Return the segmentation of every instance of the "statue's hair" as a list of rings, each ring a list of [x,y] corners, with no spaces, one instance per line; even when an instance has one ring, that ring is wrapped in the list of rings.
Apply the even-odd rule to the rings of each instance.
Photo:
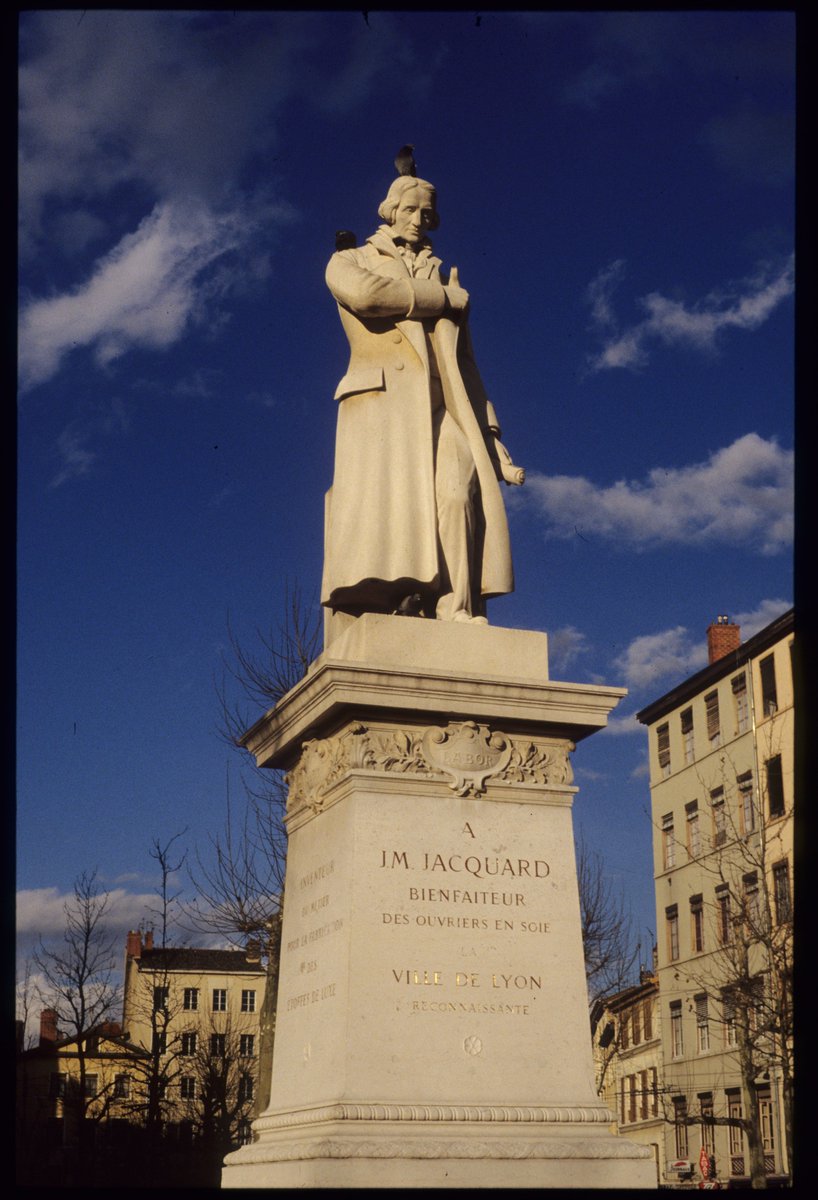
[[[399,176],[391,185],[385,199],[378,208],[378,216],[389,225],[393,224],[396,211],[402,197],[405,192],[416,186],[428,192],[431,196],[434,212],[430,227],[430,231],[437,229],[440,223],[436,200],[436,188],[429,182],[413,176]]]

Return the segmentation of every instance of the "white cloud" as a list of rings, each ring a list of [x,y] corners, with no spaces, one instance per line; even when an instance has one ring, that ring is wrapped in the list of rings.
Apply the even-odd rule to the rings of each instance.
[[[702,132],[702,141],[710,150],[716,162],[752,181],[775,185],[786,182],[792,177],[794,170],[794,145],[795,139],[794,114],[788,112],[766,112],[746,101],[740,108],[713,118]]]
[[[162,349],[182,337],[198,317],[214,333],[227,318],[219,298],[255,283],[268,269],[266,252],[255,242],[295,216],[286,204],[270,202],[267,191],[276,187],[276,150],[287,131],[281,120],[289,104],[329,105],[336,115],[366,100],[376,78],[419,75],[412,86],[426,87],[437,58],[426,56],[423,70],[415,72],[415,52],[391,14],[384,14],[373,31],[355,14],[124,11],[24,12],[20,22],[19,123],[19,196],[21,260],[25,263],[39,255],[46,271],[76,269],[80,254],[110,249],[88,270],[84,283],[26,303],[20,327],[20,374],[23,390],[52,378],[74,346],[90,347],[102,368],[134,346]],[[321,67],[322,88],[317,89],[311,65],[332,42],[332,68]],[[74,471],[82,470],[82,447],[74,447]],[[264,179],[249,193],[242,190],[250,178]],[[240,270],[228,255],[242,249]]]
[[[636,715],[632,713],[620,716],[614,715],[608,718],[607,724],[601,732],[616,736],[623,735],[630,735],[637,732],[641,732],[643,728],[636,719]]]
[[[762,601],[756,609],[750,611],[728,614],[731,620],[740,627],[742,642],[747,640],[782,615],[792,607],[792,602],[777,598]]]
[[[59,469],[51,481],[50,487],[57,487],[69,480],[83,476],[89,473],[97,459],[97,453],[87,445],[94,438],[106,438],[127,430],[130,420],[129,410],[120,398],[114,397],[92,402],[91,410],[76,418],[59,434],[56,441],[55,454],[60,464]]]
[[[65,905],[73,903],[73,891],[62,892],[55,886],[50,887],[18,890],[16,900],[16,925],[18,938],[48,941],[52,938],[61,936],[65,927]],[[155,893],[133,893],[119,886],[106,891],[101,889],[100,896],[108,896],[108,904],[103,919],[104,929],[114,935],[122,934],[124,951],[124,934],[130,929],[137,928],[148,910],[156,908],[158,901]]]
[[[712,453],[707,461],[684,467],[651,469],[645,481],[619,481],[603,487],[581,476],[547,476],[531,471],[527,476],[527,501],[537,506],[545,522],[544,535],[553,538],[570,538],[578,534],[603,538],[641,550],[672,545],[712,546],[721,544],[739,546],[765,554],[775,554],[791,544],[793,532],[793,453],[780,447],[774,439],[768,441],[750,432],[723,449]]]
[[[549,659],[552,666],[560,670],[564,669],[580,655],[587,652],[589,648],[585,634],[571,625],[558,629],[548,631],[548,643]]]
[[[637,637],[614,661],[614,667],[621,672],[628,687],[643,688],[653,684],[656,680],[670,676],[685,678],[707,664],[707,652],[704,637],[692,637],[688,629],[682,626],[677,627]],[[635,728],[639,726],[633,717]]]
[[[702,633],[693,634],[683,625],[657,632],[639,636],[614,660],[613,666],[621,672],[627,687],[644,688],[655,685],[658,680],[672,678],[679,682],[707,665],[708,659],[706,640]],[[739,626],[743,643],[790,608],[790,603],[780,599],[765,599],[752,611],[728,614],[732,622]],[[621,718],[622,726],[618,732],[629,732],[628,722],[632,722],[632,731],[642,728],[633,717]]]
[[[198,312],[203,275],[214,261],[246,244],[258,224],[251,214],[238,207],[219,214],[196,202],[179,200],[158,205],[133,234],[127,234],[111,252],[98,262],[88,282],[66,294],[29,303],[22,311],[19,332],[19,370],[22,390],[46,381],[57,371],[66,354],[76,347],[93,347],[98,365],[105,366],[136,345],[161,350],[174,342]],[[230,283],[224,279],[220,285],[223,291]]]
[[[137,182],[159,201],[190,193],[218,204],[235,187],[241,167],[252,155],[269,154],[278,139],[277,111],[282,101],[304,86],[304,56],[315,42],[316,23],[308,14],[87,11],[24,13],[21,28],[19,187],[23,251],[36,245],[47,230],[46,203],[92,204],[123,183]]]
[[[761,264],[753,275],[723,289],[715,290],[692,305],[651,292],[637,302],[647,315],[643,320],[624,330],[618,330],[611,301],[613,292],[624,277],[625,263],[618,259],[600,272],[587,288],[587,299],[591,309],[592,328],[604,338],[603,348],[589,357],[589,370],[594,371],[617,368],[639,369],[649,362],[649,353],[657,344],[669,347],[685,347],[707,352],[715,350],[722,334],[728,330],[748,331],[758,328],[794,291],[794,256],[790,255],[784,262]]]

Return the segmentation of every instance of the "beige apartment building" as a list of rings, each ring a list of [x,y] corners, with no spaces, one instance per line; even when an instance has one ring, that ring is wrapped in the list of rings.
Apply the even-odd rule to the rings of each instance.
[[[784,1179],[789,1173],[793,1055],[791,1014],[794,767],[794,700],[793,677],[794,615],[792,609],[742,644],[738,626],[721,616],[707,629],[709,665],[636,714],[648,730],[657,930],[662,1072],[660,1091],[664,1112],[664,1184],[698,1173],[702,1153],[715,1160],[716,1175],[723,1184],[750,1178],[752,1146],[738,1120],[757,1112],[764,1169],[769,1179]]]
[[[651,1149],[657,1169],[657,1183],[665,1177],[664,1136],[664,1113],[660,1095],[661,1064],[660,1007],[657,977],[643,968],[639,983],[596,1001],[591,1008],[591,1024],[597,1088],[615,1118],[611,1130]]]
[[[151,1053],[156,1064],[164,1124],[195,1130],[201,1125],[203,1112],[228,1107],[237,1142],[248,1140],[256,1090],[261,1018],[267,972],[257,951],[154,946],[152,933],[130,932],[127,940],[122,1024],[131,1042]]]
[[[251,1139],[250,1124],[255,1110],[266,973],[258,951],[154,946],[152,933],[130,932],[127,937],[122,1022],[105,1021],[77,1037],[60,1033],[58,1012],[46,1008],[41,1015],[39,1045],[24,1051],[22,1021],[18,1028],[16,1141],[19,1185],[36,1187],[89,1186],[156,1186],[157,1177],[170,1186],[217,1186],[224,1154]],[[128,1179],[121,1177],[122,1162],[129,1163]]]

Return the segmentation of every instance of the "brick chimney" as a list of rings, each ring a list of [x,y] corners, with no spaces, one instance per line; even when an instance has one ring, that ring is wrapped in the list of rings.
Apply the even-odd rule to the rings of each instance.
[[[45,1009],[41,1011],[40,1022],[40,1027],[39,1046],[54,1045],[58,1038],[58,1015],[56,1011],[52,1009]]]
[[[127,935],[126,950],[126,958],[140,958],[142,951],[142,941],[140,931],[129,931]]]
[[[145,950],[152,950],[154,947],[154,934],[153,930],[149,930],[145,932],[144,947]]]
[[[738,649],[740,645],[740,626],[731,623],[726,615],[719,615],[714,623],[710,624],[707,629],[708,661],[712,664],[732,652]]]

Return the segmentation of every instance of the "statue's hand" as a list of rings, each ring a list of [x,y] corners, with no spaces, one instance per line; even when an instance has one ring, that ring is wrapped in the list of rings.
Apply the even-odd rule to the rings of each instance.
[[[490,433],[491,440],[490,449],[494,451],[491,456],[495,466],[495,471],[499,480],[503,480],[508,485],[521,486],[525,480],[525,470],[514,465],[507,449],[494,433]]]
[[[453,267],[450,272],[448,284],[444,285],[444,290],[446,297],[446,304],[447,308],[456,312],[462,312],[468,307],[469,301],[469,293],[459,285],[458,271],[456,267]]]

